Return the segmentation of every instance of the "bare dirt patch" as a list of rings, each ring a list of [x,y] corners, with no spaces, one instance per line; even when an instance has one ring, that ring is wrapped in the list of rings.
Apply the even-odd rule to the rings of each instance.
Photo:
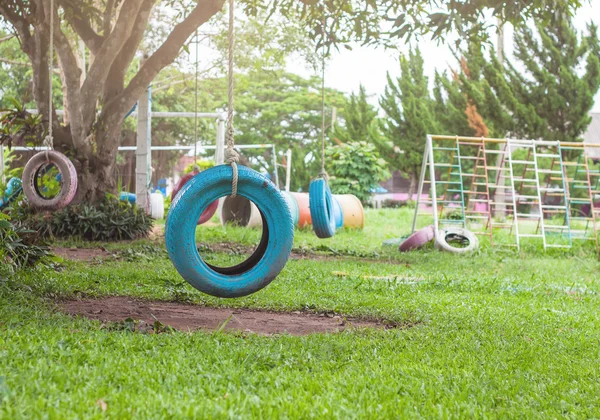
[[[142,301],[127,297],[109,297],[105,299],[69,301],[58,303],[62,312],[105,322],[120,322],[131,319],[151,325],[158,321],[163,324],[184,331],[203,329],[208,330],[217,330],[225,323],[224,330],[248,332],[263,335],[281,334],[304,335],[315,333],[334,333],[354,328],[373,328],[378,329],[401,328],[408,326],[380,321],[347,318],[339,315],[298,312],[275,312],[243,309],[213,308],[172,302]]]
[[[52,252],[56,255],[62,258],[75,261],[79,261],[90,262],[97,259],[103,259],[108,258],[114,255],[105,249],[101,248],[75,248],[53,247]]]

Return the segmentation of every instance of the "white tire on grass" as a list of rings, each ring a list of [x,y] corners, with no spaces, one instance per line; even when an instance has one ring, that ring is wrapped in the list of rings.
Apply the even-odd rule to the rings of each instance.
[[[444,229],[440,229],[435,240],[435,248],[447,252],[463,254],[470,253],[479,247],[479,241],[475,234],[468,230],[463,228],[448,228]],[[468,246],[462,248],[454,247],[449,243],[453,240],[461,240],[469,242]]]

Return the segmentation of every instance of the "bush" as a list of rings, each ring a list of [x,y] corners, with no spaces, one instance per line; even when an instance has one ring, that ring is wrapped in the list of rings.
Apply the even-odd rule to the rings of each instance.
[[[358,142],[352,142],[339,146],[331,147],[327,150],[328,164],[328,171],[331,176],[330,183],[333,192],[337,194],[355,194],[364,204],[368,201],[371,195],[371,189],[390,176],[385,160],[381,159],[378,154],[374,145],[363,141]]]
[[[49,254],[49,250],[42,241],[37,232],[25,228],[17,224],[12,223],[8,215],[0,213],[0,268],[5,270],[12,271],[25,267],[34,265]]]
[[[26,205],[15,206],[11,213],[14,220],[19,220],[24,227],[37,231],[43,238],[78,238],[90,241],[110,241],[129,240],[147,237],[153,225],[153,219],[142,210],[128,202],[120,201],[111,196],[96,204],[79,204],[70,206],[45,216]]]

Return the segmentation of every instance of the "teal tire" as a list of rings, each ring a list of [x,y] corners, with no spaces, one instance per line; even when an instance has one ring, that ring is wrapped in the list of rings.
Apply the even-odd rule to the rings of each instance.
[[[320,178],[312,181],[309,187],[309,207],[314,231],[318,238],[329,238],[334,236],[336,228],[336,222],[334,212],[334,200],[326,180]]]
[[[254,293],[268,285],[281,271],[287,262],[293,245],[294,229],[289,208],[280,192],[272,182],[259,173],[246,167],[239,166],[238,194],[254,202],[261,214],[263,221],[263,235],[258,247],[247,260],[233,267],[217,267],[205,262],[198,253],[195,233],[198,220],[203,211],[213,202],[221,197],[231,195],[232,181],[232,168],[228,165],[221,165],[201,172],[184,185],[172,203],[166,222],[165,237],[169,257],[180,275],[195,288],[209,295],[225,298],[241,297]]]

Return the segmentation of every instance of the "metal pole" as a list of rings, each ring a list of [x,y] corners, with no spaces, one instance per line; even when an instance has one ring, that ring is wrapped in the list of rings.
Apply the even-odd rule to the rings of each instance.
[[[149,187],[151,180],[151,120],[150,111],[151,113],[151,86],[148,87],[138,102],[137,146],[136,153],[136,200],[137,206],[149,212],[151,208],[149,198],[150,194]]]
[[[219,118],[217,121],[216,149],[215,158],[215,165],[219,165],[224,163],[225,134],[225,119]]]
[[[430,192],[432,196],[432,200],[434,223],[434,228],[435,236],[437,239],[438,232],[437,195],[436,191],[435,176],[434,159],[432,141],[432,139],[429,135],[427,138],[427,146],[430,159],[429,160],[430,177],[431,181],[430,186]]]
[[[288,149],[286,153],[286,174],[285,191],[289,192],[290,191],[291,179],[292,157],[292,150]]]
[[[275,174],[275,183],[277,186],[277,188],[280,188],[279,178],[277,162],[276,148],[274,144],[272,146],[273,162]]]
[[[415,232],[421,197],[424,185],[426,171],[427,169],[428,149],[428,145],[425,146],[422,161],[422,165],[420,175],[417,198],[416,200],[416,204],[411,233]],[[428,141],[430,138],[428,135],[427,137]]]

